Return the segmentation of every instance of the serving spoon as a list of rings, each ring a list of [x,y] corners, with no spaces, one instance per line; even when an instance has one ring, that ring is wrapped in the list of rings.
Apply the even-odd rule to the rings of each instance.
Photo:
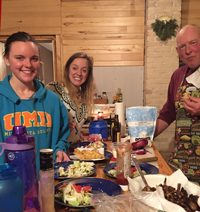
[[[137,160],[136,157],[136,155],[132,154],[131,153],[131,158],[134,164],[142,179],[145,185],[145,187],[149,187],[149,186],[144,176],[144,175],[141,170]]]

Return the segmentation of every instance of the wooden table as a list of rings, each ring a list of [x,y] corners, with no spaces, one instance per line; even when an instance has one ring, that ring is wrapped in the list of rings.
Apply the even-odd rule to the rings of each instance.
[[[173,173],[163,158],[155,147],[153,145],[154,152],[155,154],[158,158],[159,173],[159,174],[170,175]],[[104,174],[102,165],[110,163],[110,160],[105,160],[103,161],[95,162],[95,164],[97,167],[97,172],[93,175],[90,177],[95,177],[110,180],[116,182],[116,180],[112,178],[111,178]],[[73,209],[74,208],[69,208],[56,203],[55,204],[55,208],[56,212],[65,212],[70,210],[71,212]],[[110,146],[112,142],[110,141],[105,141],[105,142],[107,145],[107,151],[111,151],[111,150]],[[55,185],[59,183],[60,182],[59,180],[55,180]],[[69,153],[73,151],[72,149],[69,149]],[[91,209],[89,210],[95,211],[95,209]],[[122,192],[124,193],[123,190]],[[76,208],[75,210],[77,210]]]

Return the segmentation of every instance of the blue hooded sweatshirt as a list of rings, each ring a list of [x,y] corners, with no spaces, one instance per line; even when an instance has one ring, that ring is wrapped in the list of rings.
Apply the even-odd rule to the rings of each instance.
[[[12,88],[9,83],[9,81],[13,75],[9,75],[5,77],[4,81],[0,81],[0,143],[5,141],[7,136],[11,136],[12,132],[13,126],[26,126],[28,134],[35,136],[36,150],[36,162],[37,172],[39,176],[40,164],[40,156],[39,151],[42,149],[50,148],[54,150],[54,163],[56,159],[56,153],[60,150],[66,152],[69,147],[69,142],[67,141],[70,131],[68,120],[68,114],[66,108],[63,103],[60,99],[55,93],[50,90],[46,89],[44,84],[39,81],[34,79],[34,83],[36,87],[36,92],[34,97],[29,99],[20,99],[19,97]],[[5,157],[3,153],[0,157],[0,164],[5,163]],[[0,151],[1,153],[1,146]]]

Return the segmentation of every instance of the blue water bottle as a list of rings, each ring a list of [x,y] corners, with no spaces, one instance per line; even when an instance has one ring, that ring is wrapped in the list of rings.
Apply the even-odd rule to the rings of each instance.
[[[10,164],[14,164],[18,167],[19,175],[23,181],[24,191],[23,206],[23,210],[29,210],[34,208],[36,211],[40,211],[38,195],[38,180],[36,168],[36,159],[35,140],[34,136],[30,135],[27,134],[27,131],[25,126],[15,126],[12,131],[12,135],[6,138],[6,143],[0,143],[1,148],[2,146],[2,151],[0,154],[1,155],[5,149],[5,154],[6,162]]]
[[[107,125],[106,121],[102,120],[94,120],[96,121],[92,121],[90,124],[89,129],[89,135],[94,134],[101,134],[103,139],[107,139]]]
[[[1,164],[0,167],[0,211],[3,212],[13,212],[13,210],[16,212],[22,212],[23,210],[23,183],[21,179],[18,174],[17,166],[16,165],[8,164]]]

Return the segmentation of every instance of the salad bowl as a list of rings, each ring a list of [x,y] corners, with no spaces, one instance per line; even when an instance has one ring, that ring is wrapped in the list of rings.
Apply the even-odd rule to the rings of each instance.
[[[89,186],[92,188],[91,193],[94,194],[105,193],[110,196],[116,196],[121,194],[121,188],[117,183],[105,179],[88,177],[87,178],[83,178],[71,179],[65,180],[61,182],[55,186],[55,196],[58,192],[58,189],[67,183],[75,184],[77,186]],[[57,202],[59,204],[70,207],[80,207],[78,208],[87,207],[93,207],[90,205],[84,205],[74,206],[67,203],[69,202],[64,203],[61,199],[55,197],[55,202]]]

